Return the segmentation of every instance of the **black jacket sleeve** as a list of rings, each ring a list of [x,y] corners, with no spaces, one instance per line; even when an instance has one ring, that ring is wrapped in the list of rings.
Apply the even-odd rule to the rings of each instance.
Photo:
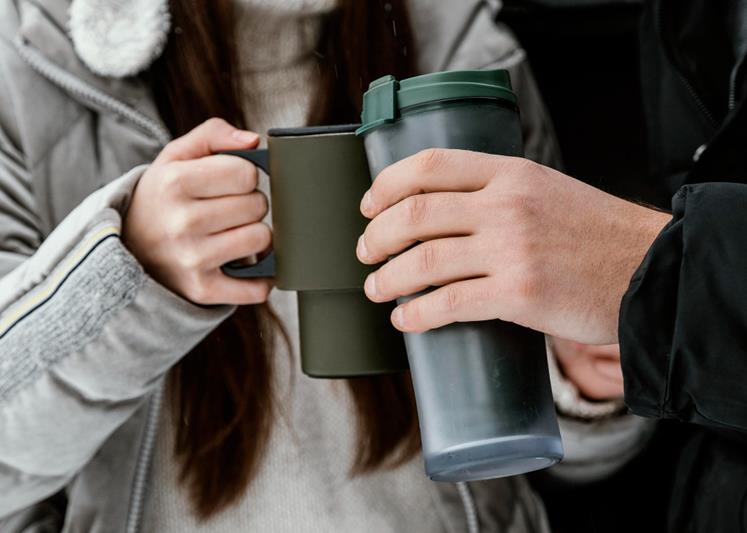
[[[673,198],[673,220],[658,236],[635,275],[622,302],[619,329],[626,404],[634,413],[642,416],[677,419],[694,423],[747,432],[747,185],[731,183],[709,183],[683,186]]]

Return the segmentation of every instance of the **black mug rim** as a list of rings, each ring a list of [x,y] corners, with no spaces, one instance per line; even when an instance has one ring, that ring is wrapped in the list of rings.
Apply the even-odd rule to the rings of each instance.
[[[290,128],[273,128],[268,131],[268,136],[273,137],[297,137],[332,134],[353,133],[360,127],[360,124],[347,124],[343,125],[319,126]]]

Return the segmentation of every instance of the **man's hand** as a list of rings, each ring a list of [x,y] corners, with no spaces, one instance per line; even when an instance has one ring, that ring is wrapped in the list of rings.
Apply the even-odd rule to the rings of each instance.
[[[418,332],[456,322],[499,318],[567,339],[596,344],[617,343],[617,324],[620,302],[632,276],[656,236],[672,216],[619,199],[549,168],[521,158],[495,156],[459,150],[427,150],[383,170],[361,203],[361,213],[372,219],[358,243],[357,255],[363,263],[374,264],[401,253],[368,277],[365,286],[367,296],[375,302],[384,302],[434,286],[441,287],[394,309],[392,323],[401,331]]]

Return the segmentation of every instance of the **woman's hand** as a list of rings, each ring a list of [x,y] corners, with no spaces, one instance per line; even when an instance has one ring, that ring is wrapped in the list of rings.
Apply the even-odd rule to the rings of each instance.
[[[374,264],[401,253],[367,278],[365,292],[374,302],[383,302],[433,286],[441,287],[396,308],[391,320],[402,331],[418,332],[456,322],[499,318],[564,338],[595,344],[617,343],[617,323],[621,299],[633,274],[658,233],[672,216],[621,200],[556,171],[522,158],[495,156],[459,150],[427,150],[383,170],[363,200],[360,211],[372,220],[358,243],[357,255],[363,263]]]
[[[224,275],[220,270],[221,265],[232,260],[262,252],[271,245],[272,235],[268,226],[260,222],[268,210],[268,201],[262,193],[256,190],[258,173],[254,165],[238,157],[213,154],[219,151],[252,148],[258,144],[257,134],[237,129],[220,119],[211,119],[180,138],[169,143],[142,177],[136,188],[123,225],[123,241],[144,267],[156,280],[176,293],[198,304],[253,304],[266,301],[273,284],[269,279],[237,280]]]
[[[624,394],[624,386],[620,360],[620,346],[616,344],[598,346],[578,343],[558,338],[551,338],[552,351],[565,377],[580,391],[583,396],[592,400],[610,400],[622,398]]]

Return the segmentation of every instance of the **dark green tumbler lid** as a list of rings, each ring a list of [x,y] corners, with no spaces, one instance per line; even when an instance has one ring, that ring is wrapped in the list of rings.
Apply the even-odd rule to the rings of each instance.
[[[423,75],[398,81],[391,75],[380,78],[372,82],[363,98],[362,126],[355,132],[358,136],[378,127],[396,121],[402,114],[421,106],[475,99],[490,99],[499,100],[514,106],[518,102],[512,90],[509,73],[505,70],[469,71],[449,71]]]

